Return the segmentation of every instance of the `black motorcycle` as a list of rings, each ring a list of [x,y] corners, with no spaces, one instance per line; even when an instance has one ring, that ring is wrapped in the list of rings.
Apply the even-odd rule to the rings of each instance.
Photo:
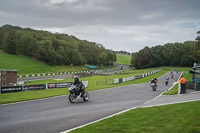
[[[156,92],[157,87],[156,83],[152,83],[150,84],[154,92],[155,90]]]
[[[82,93],[84,92],[81,92],[80,87],[76,86],[77,85],[73,85],[67,90],[70,92],[69,97],[69,101],[72,103],[76,102],[76,101],[78,98],[79,97],[83,98],[84,101],[88,101],[89,100],[89,96],[88,92],[85,92],[84,95]]]
[[[165,85],[167,86],[169,82],[169,80],[167,78],[165,81]]]

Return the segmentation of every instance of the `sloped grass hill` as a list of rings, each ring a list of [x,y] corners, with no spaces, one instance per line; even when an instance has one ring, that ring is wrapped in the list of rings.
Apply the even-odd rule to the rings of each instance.
[[[0,50],[1,50],[7,53],[13,54],[17,54],[27,56],[33,58],[51,65],[68,65],[72,64],[78,66],[86,64],[95,65],[109,65],[113,64],[116,60],[115,56],[115,52],[112,51],[105,48],[101,44],[97,44],[94,42],[90,42],[86,40],[81,40],[71,35],[56,33],[55,34],[45,31],[35,30],[28,28],[23,28],[15,26],[7,25],[3,25],[5,26],[0,27]]]
[[[4,52],[0,51],[0,69],[14,69],[19,70],[18,73],[18,75],[33,74],[48,73],[63,72],[74,71],[85,70],[89,70],[89,69],[83,66],[72,66],[74,67],[68,66],[51,66],[37,60],[27,57],[28,56],[18,55],[8,54]]]
[[[121,64],[130,65],[131,65],[131,55],[123,54],[118,54],[120,53],[116,54],[117,60],[116,62]]]

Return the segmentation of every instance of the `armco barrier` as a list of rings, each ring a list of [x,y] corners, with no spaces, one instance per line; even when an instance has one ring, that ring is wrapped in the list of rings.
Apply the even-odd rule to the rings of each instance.
[[[37,85],[27,85],[23,86],[23,91],[34,90],[41,90],[46,89],[46,84],[41,84]]]
[[[119,78],[119,83],[122,83],[123,82],[123,78]]]
[[[142,78],[146,77],[150,75],[152,75],[156,73],[161,71],[161,69],[160,69],[158,70],[157,70],[143,74],[143,75],[134,76],[125,78],[120,78],[114,79],[114,82],[112,83],[116,84],[129,81]]]
[[[118,84],[119,82],[119,78],[115,79],[114,80],[114,84]]]
[[[1,90],[0,91],[2,93],[15,92],[23,91],[22,90],[23,87],[21,86],[13,86],[11,87],[0,87]]]
[[[61,88],[70,87],[71,86],[73,82],[63,82],[61,83],[48,83],[47,85],[47,89],[57,88]]]
[[[60,83],[50,83],[46,84],[32,85],[17,86],[5,87],[0,87],[0,93],[16,92],[20,91],[24,91],[37,90],[43,90],[57,88],[64,88],[69,87],[74,83],[72,82],[64,82]],[[88,88],[88,81],[82,81],[86,88],[87,86]]]
[[[55,73],[41,74],[37,74],[27,75],[17,76],[18,78],[29,77],[41,76],[45,76],[56,75],[71,74],[78,73],[90,73],[90,71],[80,71],[76,72],[63,72]]]

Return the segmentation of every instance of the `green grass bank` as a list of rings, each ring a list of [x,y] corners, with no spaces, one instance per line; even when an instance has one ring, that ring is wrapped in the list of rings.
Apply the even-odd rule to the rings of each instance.
[[[0,69],[14,69],[18,70],[18,75],[35,74],[49,73],[64,72],[75,71],[86,70],[90,70],[84,66],[72,66],[74,67],[68,66],[51,66],[44,63],[28,57],[22,55],[18,55],[8,54],[1,51],[0,52]]]
[[[73,133],[144,133],[142,132],[149,133],[199,133],[200,131],[200,120],[199,122],[200,116],[200,101],[195,101],[197,102],[192,102],[184,103],[169,105],[161,106],[157,107],[143,108],[134,109],[125,113],[112,117],[82,128],[72,131],[70,132]]]
[[[189,71],[193,68],[187,67],[162,67],[163,70],[167,70],[171,71],[169,70],[180,71],[184,73],[182,75],[185,77],[186,81],[192,81],[192,74],[189,73]],[[178,90],[179,84],[176,84],[173,88],[168,91],[164,93],[162,94],[164,95],[174,95],[178,94]]]
[[[116,62],[122,64],[131,65],[131,55],[120,54],[116,54],[117,60]]]

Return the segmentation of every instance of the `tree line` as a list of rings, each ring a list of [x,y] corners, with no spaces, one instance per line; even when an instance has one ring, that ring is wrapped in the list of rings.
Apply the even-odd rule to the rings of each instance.
[[[132,54],[126,51],[120,50],[122,51],[114,51],[119,54],[131,55]]]
[[[163,46],[159,45],[154,47],[146,47],[139,51],[140,52],[132,53],[132,55],[131,62],[132,66],[139,69],[144,68],[154,67],[163,66],[193,66],[194,62],[200,63],[200,31],[196,33],[199,35],[197,36],[196,41],[187,41],[183,43],[170,43],[166,44]]]
[[[22,28],[17,26],[5,25],[0,28],[0,50],[12,54],[20,54],[31,57],[44,62],[50,65],[71,65],[69,64],[78,65],[90,64],[93,65],[109,65],[113,64],[116,60],[116,54],[112,51],[104,48],[103,45],[98,44],[84,40],[80,40],[74,36],[71,35],[55,33],[55,34],[45,31],[38,30],[34,30],[29,28]]]

